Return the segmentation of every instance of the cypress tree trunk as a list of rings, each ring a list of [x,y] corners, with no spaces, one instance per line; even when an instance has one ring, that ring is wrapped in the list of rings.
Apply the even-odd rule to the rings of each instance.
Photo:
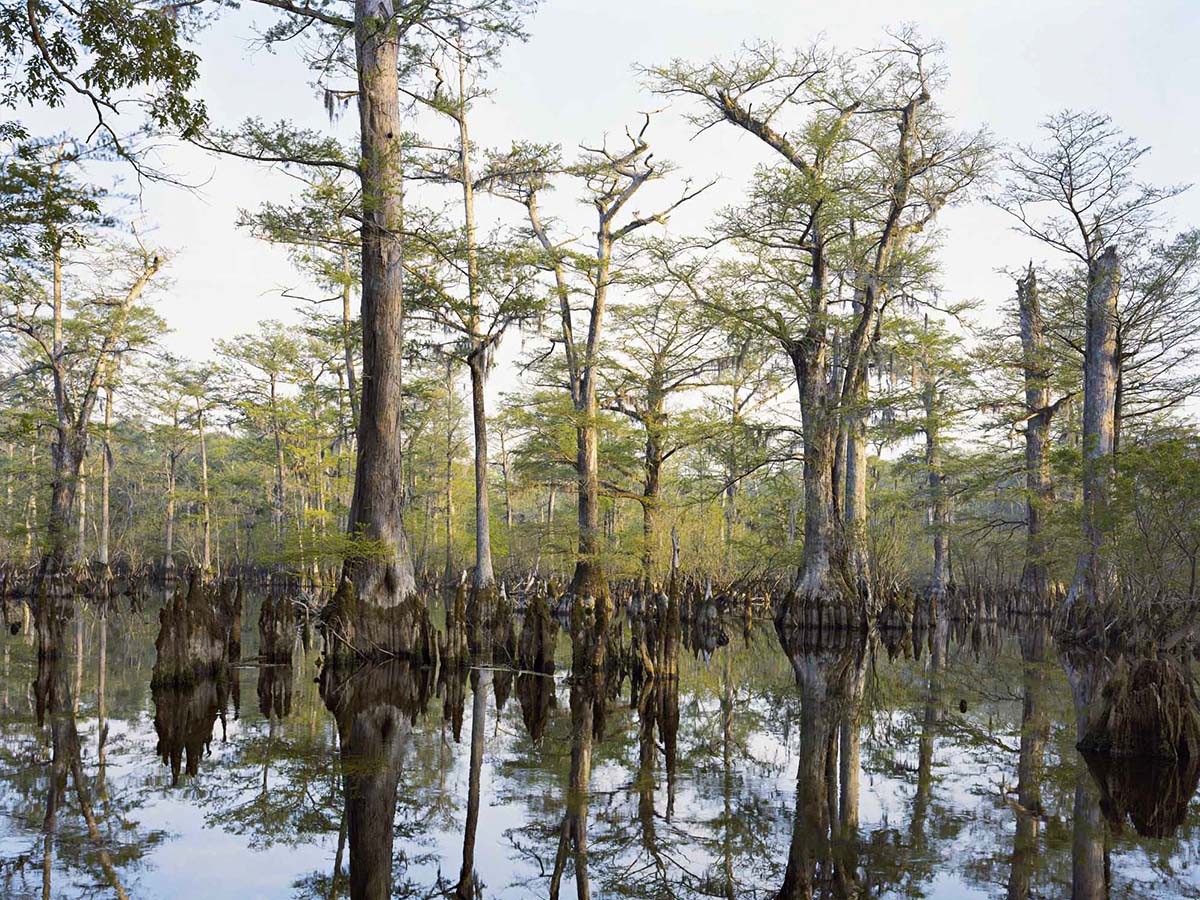
[[[98,546],[98,563],[107,571],[109,566],[110,518],[111,445],[112,393],[111,386],[105,386],[105,410],[103,442],[102,440],[100,530]]]
[[[474,443],[476,539],[476,561],[473,585],[476,592],[483,591],[495,585],[490,536],[490,507],[488,491],[488,473],[487,418],[485,402],[486,372],[483,350],[478,350],[469,358],[472,390],[472,413],[474,429]]]
[[[399,23],[391,5],[381,0],[355,0],[355,37],[360,125],[363,214],[361,234],[363,357],[356,474],[350,513],[350,534],[367,545],[346,560],[343,581],[328,617],[337,635],[330,649],[344,657],[348,651],[371,656],[397,654],[424,657],[428,652],[427,612],[416,594],[415,578],[403,521],[403,472],[401,447],[403,318],[402,173],[401,142],[403,131],[398,91]]]
[[[1017,281],[1018,311],[1022,344],[1026,413],[1025,452],[1027,527],[1026,556],[1022,576],[1022,589],[1033,596],[1044,597],[1050,587],[1046,557],[1048,548],[1044,533],[1045,517],[1053,499],[1048,454],[1052,412],[1050,404],[1049,369],[1035,269],[1031,265],[1025,278]]]
[[[1083,526],[1085,547],[1079,558],[1074,581],[1067,600],[1068,609],[1081,600],[1088,609],[1106,603],[1111,595],[1113,576],[1105,555],[1105,546],[1109,527],[1108,516],[1113,470],[1113,448],[1115,420],[1115,398],[1119,364],[1116,351],[1116,315],[1121,273],[1119,254],[1111,246],[1089,267],[1086,321],[1086,345],[1084,369],[1083,468]]]
[[[866,379],[859,386],[856,402],[857,408],[849,414],[847,433],[845,468],[844,525],[849,569],[861,597],[869,601],[871,594],[871,578],[867,540],[867,505],[866,494],[867,480],[866,415],[864,407],[867,401]]]
[[[202,532],[202,563],[204,572],[208,573],[211,568],[211,519],[206,442],[206,434],[204,424],[204,411],[197,396],[197,415],[201,470]]]
[[[947,541],[946,528],[948,516],[942,469],[942,451],[936,405],[937,397],[937,388],[932,374],[927,372],[927,383],[924,390],[926,453],[926,464],[928,473],[929,503],[929,519],[933,540],[933,563],[929,591],[930,597],[936,600],[945,596],[948,578],[947,561]]]

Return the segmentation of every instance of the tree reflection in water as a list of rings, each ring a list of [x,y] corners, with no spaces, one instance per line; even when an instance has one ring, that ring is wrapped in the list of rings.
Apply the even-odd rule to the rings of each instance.
[[[475,635],[473,662],[430,669],[398,664],[317,673],[317,659],[298,648],[291,666],[219,667],[217,677],[148,687],[157,617],[86,605],[33,616],[47,630],[6,641],[5,727],[0,744],[1,845],[0,894],[13,897],[46,896],[161,896],[187,892],[172,868],[218,835],[225,892],[284,897],[532,898],[871,897],[1122,897],[1153,883],[1146,896],[1188,898],[1200,852],[1197,765],[1132,766],[1076,753],[1075,698],[1045,629],[940,620],[909,638],[751,630],[731,643],[717,630],[698,639],[685,629],[674,678],[628,668],[629,634],[621,622],[584,621],[569,644],[547,620],[519,621],[520,641],[502,631],[492,647]],[[235,725],[237,673],[255,680],[256,702]],[[1068,668],[1075,680],[1103,664],[1086,658]],[[551,675],[555,645],[567,671]]]

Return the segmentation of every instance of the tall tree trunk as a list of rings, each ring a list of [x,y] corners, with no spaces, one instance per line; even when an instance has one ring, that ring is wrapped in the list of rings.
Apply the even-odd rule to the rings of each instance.
[[[644,456],[644,481],[642,498],[643,526],[642,575],[648,582],[652,581],[654,574],[655,553],[659,540],[659,522],[662,490],[661,472],[664,461],[664,449],[662,445],[663,427],[665,423],[664,400],[660,391],[652,388],[648,396],[647,411],[645,417],[646,438]]]
[[[859,387],[854,409],[849,412],[846,430],[845,483],[843,526],[846,544],[848,568],[860,597],[869,602],[871,595],[871,577],[867,533],[867,463],[866,420],[867,386],[864,378]]]
[[[110,562],[110,492],[112,451],[111,443],[112,403],[112,388],[109,384],[105,389],[105,403],[104,430],[101,451],[101,487],[100,510],[100,531],[98,545],[98,562],[107,573]]]
[[[270,407],[271,425],[275,450],[275,475],[273,515],[277,545],[281,546],[284,537],[286,510],[285,462],[282,437],[282,430],[278,410],[277,387],[277,375],[270,374]]]
[[[206,433],[204,423],[204,411],[197,397],[197,422],[200,456],[201,472],[202,534],[202,566],[205,573],[209,572],[211,568],[211,517],[206,440]]]
[[[416,598],[416,584],[403,523],[402,392],[403,309],[402,206],[402,137],[405,131],[401,117],[398,86],[399,24],[392,5],[382,0],[355,0],[355,34],[361,150],[362,224],[362,389],[354,491],[349,518],[351,537],[370,542],[377,552],[356,553],[346,560],[343,583],[329,619],[340,633],[338,646],[373,656],[384,654],[424,655],[427,651],[427,616],[422,602]]]
[[[804,543],[800,573],[780,610],[782,620],[795,619],[801,605],[820,602],[836,594],[833,584],[833,550],[834,522],[833,491],[833,459],[838,428],[830,400],[826,367],[825,342],[822,323],[820,334],[812,333],[802,346],[794,348],[791,355],[797,378],[802,420],[804,498],[805,502]]]
[[[505,518],[506,530],[509,534],[510,545],[508,550],[510,557],[512,552],[511,543],[511,531],[513,524],[513,509],[512,504],[509,459],[506,447],[506,440],[505,433],[500,431],[502,477],[505,502]]]
[[[1050,588],[1047,560],[1048,546],[1044,532],[1046,516],[1053,499],[1048,450],[1052,415],[1049,380],[1050,364],[1047,354],[1036,273],[1031,264],[1025,277],[1017,282],[1018,311],[1022,345],[1026,411],[1025,454],[1027,534],[1025,560],[1022,575],[1022,589],[1035,597],[1044,597]]]
[[[589,596],[607,602],[608,587],[601,559],[601,535],[599,511],[597,371],[603,321],[607,300],[613,243],[607,220],[603,220],[597,236],[595,287],[590,314],[587,340],[576,400],[577,433],[578,515],[578,557],[571,590],[579,597]]]
[[[166,513],[164,566],[168,573],[175,570],[174,549],[175,506],[176,502],[175,490],[176,486],[177,454],[171,449],[168,454],[166,478]]]
[[[585,381],[586,391],[582,408],[579,412],[580,422],[577,427],[577,479],[578,557],[571,587],[577,596],[596,596],[604,591],[601,561],[601,542],[598,464],[598,437],[596,423],[598,411],[594,382],[589,376]]]
[[[86,562],[87,498],[87,475],[85,466],[81,466],[79,478],[79,487],[77,493],[77,514],[76,545],[75,556],[77,564],[82,565]]]
[[[1068,609],[1081,599],[1088,608],[1107,603],[1111,593],[1113,576],[1106,555],[1110,495],[1113,472],[1113,446],[1115,415],[1115,394],[1119,365],[1116,353],[1116,329],[1117,301],[1121,277],[1120,258],[1115,248],[1109,247],[1089,269],[1086,319],[1087,327],[1084,372],[1083,471],[1083,526],[1085,547],[1079,558],[1074,581],[1067,600]]]
[[[453,552],[453,520],[454,510],[453,497],[454,423],[452,402],[454,388],[452,360],[446,359],[446,415],[444,483],[445,511],[444,533],[445,539],[445,562],[443,583],[449,587],[458,583],[455,571]]]
[[[488,489],[488,473],[487,418],[485,402],[486,372],[482,351],[478,351],[471,356],[470,365],[472,392],[472,413],[474,428],[474,440],[476,544],[476,562],[473,583],[475,591],[484,591],[495,584],[490,536],[490,507]]]
[[[945,596],[948,578],[947,549],[947,505],[942,467],[942,448],[937,406],[938,394],[935,374],[929,370],[927,362],[925,377],[926,381],[923,394],[925,416],[926,462],[929,496],[929,524],[932,533],[933,551],[933,563],[930,580],[929,593],[931,599],[938,600]]]
[[[351,298],[352,291],[349,255],[344,249],[342,253],[343,273],[342,304],[342,337],[344,361],[351,412],[353,430],[357,432],[359,420],[359,401],[358,381],[355,369],[352,330],[353,320]]]

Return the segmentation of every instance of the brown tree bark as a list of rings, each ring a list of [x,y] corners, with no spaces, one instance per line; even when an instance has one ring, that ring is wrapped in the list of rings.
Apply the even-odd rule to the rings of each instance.
[[[353,549],[344,566],[344,579],[327,618],[337,634],[332,648],[338,656],[348,651],[371,656],[394,654],[423,657],[428,651],[427,613],[418,596],[403,520],[403,464],[401,448],[404,293],[402,227],[403,196],[402,153],[403,122],[400,110],[398,76],[401,21],[391,5],[383,0],[355,0],[355,34],[361,150],[362,224],[362,388],[354,490],[349,519],[351,537],[365,546]]]

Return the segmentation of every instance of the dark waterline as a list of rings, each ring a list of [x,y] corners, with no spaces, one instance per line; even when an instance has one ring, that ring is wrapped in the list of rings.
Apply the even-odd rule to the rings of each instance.
[[[1066,898],[1091,876],[1102,897],[1200,897],[1200,807],[1188,778],[1126,783],[1088,766],[1077,750],[1073,699],[1061,664],[1048,640],[1032,653],[1028,622],[1017,634],[995,626],[953,627],[894,656],[876,640],[862,656],[831,648],[805,658],[824,677],[838,665],[854,666],[862,681],[856,719],[846,704],[816,703],[772,629],[728,628],[729,642],[711,654],[683,649],[678,685],[659,685],[632,698],[628,678],[591,697],[570,682],[570,642],[560,631],[554,677],[487,667],[451,672],[379,672],[370,699],[385,697],[404,715],[390,756],[344,774],[366,793],[396,778],[392,897],[452,896],[461,879],[469,814],[476,805],[475,837],[461,890],[482,897],[546,898],[560,857],[562,898],[575,897],[584,883],[593,897],[774,897],[784,889],[821,896]],[[298,646],[290,666],[237,665],[224,677],[182,687],[150,688],[158,610],[111,613],[105,627],[103,711],[100,694],[102,622],[87,606],[63,626],[61,655],[39,669],[33,636],[5,637],[0,685],[0,895],[49,897],[216,897],[346,897],[350,854],[343,828],[343,773],[336,720],[321,692],[316,654]],[[571,789],[582,724],[593,737],[587,792]],[[1172,801],[1131,813],[1119,806],[1139,790]],[[833,751],[824,770],[806,775],[814,736]],[[560,851],[566,827],[583,829],[587,855]],[[258,634],[243,625],[243,655],[251,660]],[[330,884],[341,845],[341,875]],[[472,759],[478,792],[472,805]]]

